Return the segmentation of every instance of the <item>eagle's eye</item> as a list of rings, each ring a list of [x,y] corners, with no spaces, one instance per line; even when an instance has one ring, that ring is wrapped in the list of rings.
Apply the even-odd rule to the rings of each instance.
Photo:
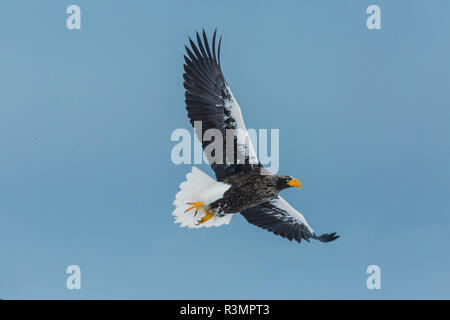
[[[294,178],[291,178],[287,180],[287,184],[292,187],[296,187],[300,189],[301,188],[301,184],[299,180]]]

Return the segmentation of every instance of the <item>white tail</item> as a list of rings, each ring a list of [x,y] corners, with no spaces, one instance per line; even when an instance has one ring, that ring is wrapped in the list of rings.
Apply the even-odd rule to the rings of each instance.
[[[207,205],[222,197],[226,190],[230,189],[230,185],[216,181],[205,173],[195,167],[192,167],[192,171],[186,175],[186,180],[180,184],[180,190],[177,194],[174,203],[176,207],[172,214],[175,216],[175,223],[180,223],[182,227],[196,228],[218,226],[230,223],[232,215],[231,214],[227,214],[221,217],[217,215],[202,224],[197,224],[198,220],[205,216],[205,209],[202,207],[194,217],[195,210],[185,211],[190,207],[187,202],[196,202],[201,201],[206,205]]]

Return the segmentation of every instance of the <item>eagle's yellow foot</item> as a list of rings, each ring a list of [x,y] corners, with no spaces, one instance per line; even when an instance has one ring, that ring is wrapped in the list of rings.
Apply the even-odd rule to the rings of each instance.
[[[214,213],[210,213],[207,209],[206,212],[206,213],[204,217],[203,217],[199,220],[197,222],[198,225],[203,223],[209,220],[215,216],[215,214]]]
[[[195,208],[195,215],[197,214],[200,209],[203,206],[203,202],[201,201],[197,201],[199,202],[190,202],[187,204],[192,206],[188,208],[184,211],[186,212],[191,210]]]

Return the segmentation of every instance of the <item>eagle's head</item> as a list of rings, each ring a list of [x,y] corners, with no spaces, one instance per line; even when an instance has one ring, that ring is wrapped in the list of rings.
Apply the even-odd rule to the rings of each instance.
[[[278,181],[277,186],[279,190],[282,190],[291,187],[301,188],[301,184],[299,180],[294,178],[290,176],[283,176],[279,175],[278,177],[277,175]]]

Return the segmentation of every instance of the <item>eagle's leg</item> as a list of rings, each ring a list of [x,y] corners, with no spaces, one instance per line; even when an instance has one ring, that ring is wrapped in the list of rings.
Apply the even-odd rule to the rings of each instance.
[[[201,224],[209,220],[215,216],[215,214],[210,212],[209,210],[205,210],[205,216],[198,220],[197,223],[197,224]]]
[[[195,212],[194,216],[197,214],[200,209],[200,208],[204,206],[205,212],[205,216],[204,216],[196,222],[198,223],[196,224],[201,224],[209,220],[215,216],[215,214],[214,213],[209,211],[207,206],[205,206],[203,205],[205,204],[201,201],[197,201],[199,202],[190,202],[186,204],[190,205],[192,206],[188,208],[184,211],[186,212],[195,208]]]
[[[194,216],[195,216],[203,205],[203,202],[201,201],[197,201],[199,202],[191,202],[187,203],[187,204],[192,206],[188,208],[184,211],[186,212],[195,208],[195,212]]]

